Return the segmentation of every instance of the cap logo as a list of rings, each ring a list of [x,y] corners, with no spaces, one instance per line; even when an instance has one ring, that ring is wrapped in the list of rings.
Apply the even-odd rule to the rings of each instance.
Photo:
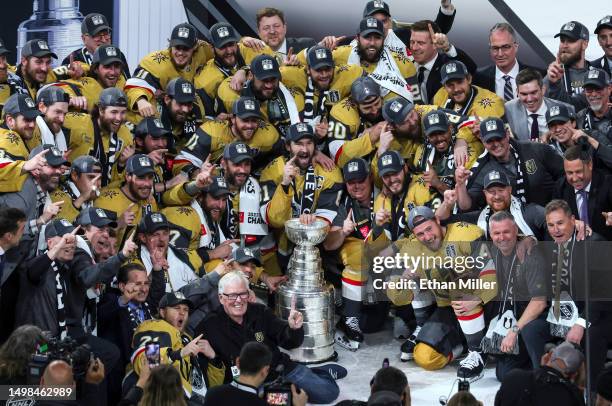
[[[28,107],[30,108],[34,108],[35,106],[35,105],[34,101],[30,98],[25,98],[25,102]]]
[[[98,209],[100,208],[96,209],[96,212],[99,217],[105,218],[107,217],[106,212],[102,209]]]
[[[308,131],[308,127],[307,124],[303,123],[298,123],[297,125],[296,123],[296,128],[298,131],[299,132],[304,132]]]
[[[590,79],[595,79],[599,78],[599,71],[594,69],[592,69],[588,71],[588,75],[587,78]]]
[[[139,160],[140,165],[144,167],[144,166],[148,167],[152,166],[151,165],[150,159],[146,156],[142,156],[144,157],[140,157]]]
[[[379,21],[374,18],[369,18],[366,20],[366,24],[368,28],[377,28],[378,22]]]
[[[177,292],[174,293],[174,294],[177,299],[186,300],[186,298],[182,292],[177,291]]]
[[[220,38],[223,38],[229,36],[229,31],[227,27],[221,27],[217,29],[217,33]]]
[[[183,83],[182,85],[182,89],[183,93],[186,93],[191,94],[192,92],[192,88],[190,83]]]
[[[243,250],[245,255],[248,256],[254,257],[252,256],[254,256],[252,250],[248,248],[244,248]]]
[[[163,222],[163,218],[161,214],[157,213],[153,213],[151,216],[151,221],[154,223],[159,223]]]
[[[391,155],[387,155],[382,157],[382,165],[385,166],[391,165],[393,160]]]
[[[453,73],[457,71],[457,65],[454,63],[449,63],[448,65],[447,63],[445,70],[447,74],[449,73]]]
[[[486,130],[489,131],[494,131],[498,129],[497,124],[495,121],[490,121],[486,122]]]
[[[227,188],[227,185],[224,178],[220,177],[218,177],[217,180],[217,184],[219,188]]]
[[[327,57],[327,53],[325,49],[316,49],[315,51],[315,55],[316,59],[324,59]]]
[[[94,25],[100,25],[104,23],[103,18],[101,15],[96,15],[92,16],[91,20]]]
[[[359,168],[358,167],[358,163],[356,162],[349,162],[348,167],[348,169],[347,167],[349,173],[353,172],[357,172]]]
[[[429,125],[432,125],[437,124],[440,122],[440,118],[439,115],[435,114],[428,116],[428,121]]]
[[[272,70],[273,68],[273,63],[271,59],[264,59],[262,62],[262,68],[265,70]]]
[[[605,17],[599,21],[598,25],[605,24],[606,24],[610,23],[611,19],[610,16],[607,16]]]
[[[501,177],[500,173],[497,171],[492,171],[489,175],[489,180],[499,180]]]
[[[108,47],[107,46],[106,51],[107,56],[117,56],[117,51],[115,47]]]
[[[189,36],[190,31],[189,28],[185,27],[180,27],[177,33],[178,37],[183,38],[188,38]]]
[[[46,42],[44,41],[37,41],[37,43],[40,49],[44,49],[48,50],[49,48]]]
[[[73,225],[69,222],[69,221],[65,219],[61,219],[60,222],[64,227],[69,227]]]
[[[575,24],[572,22],[568,22],[563,26],[563,30],[568,31],[573,31],[575,27]]]
[[[560,114],[560,110],[559,106],[551,106],[549,110],[550,114],[550,116],[556,116]]]
[[[246,110],[255,110],[255,102],[252,100],[244,100],[244,106]]]
[[[238,144],[237,143],[236,148],[237,153],[242,154],[246,154],[247,152],[247,148],[245,144]]]
[[[403,107],[401,102],[397,101],[393,101],[390,106],[390,110],[396,113],[398,113],[401,109]]]
[[[380,0],[375,0],[373,3],[374,7],[379,8],[384,7],[384,2]]]
[[[158,119],[154,119],[153,121],[154,121],[155,126],[159,128],[163,128],[163,126],[162,122]]]
[[[55,147],[51,147],[50,150],[52,154],[53,155],[57,157],[61,157],[62,156],[62,152],[60,150]]]

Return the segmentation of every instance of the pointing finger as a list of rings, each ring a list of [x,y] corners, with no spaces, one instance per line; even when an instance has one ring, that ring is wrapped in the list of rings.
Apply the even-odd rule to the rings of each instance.
[[[60,206],[64,203],[63,199],[62,201],[59,201],[52,203],[54,206]]]
[[[435,33],[432,27],[431,23],[428,23],[428,28],[431,38],[432,42],[434,41]]]
[[[136,233],[136,229],[135,228],[129,237],[128,236],[128,241],[134,242],[134,238]]]
[[[351,208],[347,214],[347,218],[350,219],[352,219],[353,215],[353,209]]]
[[[76,236],[76,234],[77,234],[81,227],[81,225],[79,225],[69,234],[73,234],[71,235]]]
[[[131,211],[132,207],[134,207],[136,203],[130,203],[127,208],[126,211]]]
[[[296,296],[293,296],[291,300],[291,311],[295,311],[296,309],[296,302],[297,300]]]

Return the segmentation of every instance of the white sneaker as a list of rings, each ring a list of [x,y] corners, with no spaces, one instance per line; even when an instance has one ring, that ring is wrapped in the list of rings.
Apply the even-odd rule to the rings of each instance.
[[[460,362],[459,367],[457,371],[457,377],[461,379],[466,379],[470,382],[473,382],[479,379],[484,375],[484,371],[485,363],[483,360],[483,354],[478,351],[469,351],[468,355]]]

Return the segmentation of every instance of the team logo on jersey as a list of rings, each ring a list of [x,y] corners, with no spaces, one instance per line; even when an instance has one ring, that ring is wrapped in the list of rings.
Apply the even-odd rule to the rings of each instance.
[[[185,27],[180,27],[178,30],[177,35],[178,37],[183,38],[188,38],[190,33],[190,32],[189,28]]]
[[[262,66],[263,70],[272,70],[274,66],[273,63],[274,62],[270,59],[264,59],[262,62]]]
[[[357,162],[349,162],[347,170],[349,173],[353,172],[357,172],[359,168]]]
[[[391,155],[387,155],[382,157],[382,166],[387,166],[392,165],[393,161],[393,159]]]
[[[149,157],[147,156],[142,156],[144,157],[140,157],[139,160],[140,165],[145,167],[149,167],[151,166],[151,162]]]
[[[598,79],[599,77],[599,71],[594,69],[590,70],[589,69],[587,76],[588,79]]]
[[[305,132],[309,131],[308,125],[304,123],[298,123],[296,126],[297,131],[300,132]]]
[[[574,22],[568,22],[570,23],[566,23],[563,27],[563,30],[566,31],[573,31],[575,27],[575,26]]]
[[[30,98],[25,98],[25,102],[28,107],[30,108],[34,108],[35,106],[35,105],[34,101]]]
[[[340,94],[338,90],[330,90],[328,94],[329,99],[332,103],[336,103],[340,101]]]
[[[92,16],[91,20],[94,25],[100,25],[104,23],[103,17],[100,15],[96,15]]]
[[[161,214],[157,213],[153,213],[151,216],[151,221],[154,223],[160,223],[164,222],[164,220]]]
[[[525,162],[525,167],[528,174],[532,175],[537,171],[537,167],[536,163],[534,159],[530,159]]]
[[[245,100],[244,102],[244,106],[246,110],[255,110],[255,102],[252,100]]]
[[[396,100],[392,102],[390,106],[390,110],[396,113],[398,113],[401,109],[403,107],[402,103]]]
[[[192,92],[192,88],[190,83],[183,83],[181,87],[182,87],[182,92],[187,94],[191,94]]]
[[[263,332],[256,332],[255,334],[255,338],[257,342],[261,342],[260,343],[264,341],[264,336]]]
[[[40,49],[44,49],[47,50],[49,49],[48,44],[44,41],[37,41],[37,43]]]
[[[154,123],[156,127],[160,128],[164,128],[163,125],[163,123],[158,119],[154,119]]]
[[[435,114],[428,116],[428,121],[429,125],[439,124],[440,120],[440,119],[439,115]]]
[[[456,257],[457,255],[456,248],[454,244],[450,244],[446,246],[446,256],[449,257]]]
[[[549,112],[551,117],[555,116],[560,115],[560,110],[559,106],[554,105],[556,106],[550,106]]]
[[[103,218],[107,218],[107,214],[106,214],[105,210],[101,209],[97,208],[99,209],[96,209],[96,213],[99,217]]]
[[[316,59],[324,59],[327,57],[327,53],[326,49],[316,49],[315,51],[315,55]]]
[[[106,51],[107,56],[117,56],[117,51],[115,47],[108,47],[107,46]]]
[[[454,63],[449,63],[445,66],[445,70],[447,74],[457,72],[457,65]]]
[[[227,27],[221,27],[217,29],[217,33],[220,38],[223,38],[229,36],[229,31]]]
[[[379,21],[374,18],[368,18],[366,22],[367,27],[370,28],[376,28]]]
[[[496,121],[492,120],[491,121],[487,121],[485,125],[486,129],[487,132],[494,131],[496,131],[498,128]]]

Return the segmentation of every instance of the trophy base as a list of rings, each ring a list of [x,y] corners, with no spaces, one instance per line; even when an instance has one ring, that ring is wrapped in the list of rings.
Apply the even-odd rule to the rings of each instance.
[[[322,360],[310,361],[295,361],[298,363],[304,365],[315,365],[330,362],[335,362],[337,361],[339,357],[337,351],[333,351],[332,355],[327,358]]]

